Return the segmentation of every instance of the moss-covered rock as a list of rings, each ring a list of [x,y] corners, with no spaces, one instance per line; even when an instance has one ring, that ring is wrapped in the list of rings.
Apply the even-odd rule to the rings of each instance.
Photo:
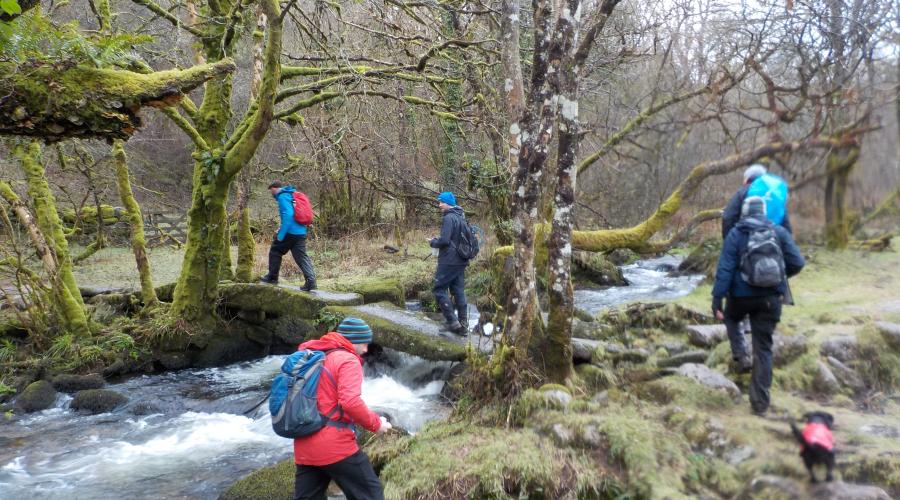
[[[427,359],[439,361],[460,361],[465,358],[466,346],[464,339],[445,336],[438,324],[432,321],[410,313],[391,304],[381,303],[354,307],[331,306],[324,309],[323,314],[335,315],[339,317],[356,316],[366,321],[373,330],[373,343]]]
[[[363,303],[389,302],[400,307],[405,307],[405,291],[401,284],[398,280],[390,280],[372,279],[355,283],[346,287],[343,291],[352,292],[362,295]]]
[[[109,412],[126,403],[128,400],[125,396],[115,391],[103,389],[90,389],[77,392],[71,401],[70,406],[73,410],[82,411],[92,414]]]
[[[359,297],[352,295],[331,295],[304,292],[295,287],[281,286],[253,283],[224,283],[219,286],[219,295],[224,305],[229,308],[251,311],[262,311],[268,314],[308,319],[315,319],[323,308],[329,305],[349,305],[361,303]]]
[[[220,495],[219,500],[289,500],[293,498],[295,467],[293,459],[287,459],[275,465],[256,470],[238,481]]]
[[[412,439],[406,452],[387,464],[381,475],[385,488],[385,496],[389,498],[435,498],[449,496],[456,498],[599,498],[618,495],[621,491],[614,467],[602,468],[581,450],[556,447],[550,437],[542,436],[530,429],[508,429],[474,426],[462,423],[431,423]]]
[[[320,333],[316,322],[311,320],[281,316],[276,318],[266,318],[262,325],[262,328],[272,333],[272,353],[285,353],[293,351],[301,343],[314,338]]]
[[[27,413],[44,410],[49,408],[55,403],[57,396],[57,392],[49,381],[39,380],[29,384],[15,399],[15,406],[20,410]]]
[[[854,457],[841,472],[842,478],[848,481],[869,484],[874,484],[884,488],[893,498],[900,498],[900,457],[896,454],[886,454],[879,456],[870,456]]]
[[[703,408],[713,410],[719,410],[734,407],[734,398],[726,392],[701,385],[692,380],[682,376],[670,376],[640,384],[634,387],[634,393],[641,398],[662,405],[672,404],[685,407]]]
[[[53,377],[52,382],[55,389],[62,392],[70,393],[74,393],[82,390],[102,388],[105,384],[104,378],[98,373],[85,375],[69,374],[60,374]]]
[[[863,379],[867,386],[892,394],[900,388],[900,350],[892,348],[885,338],[875,326],[867,325],[857,332],[859,360],[852,363]]]
[[[572,272],[574,281],[581,282],[587,282],[594,285],[605,286],[624,286],[628,284],[623,275],[621,269],[609,260],[602,254],[598,253],[584,252],[574,252],[572,259],[573,268]]]
[[[218,334],[208,337],[203,346],[193,357],[193,365],[201,367],[211,367],[260,358],[268,354],[268,346],[254,341],[247,337],[246,333],[256,328],[251,325],[244,325],[243,329],[233,327],[225,328]]]
[[[722,244],[722,240],[717,237],[713,237],[706,240],[694,247],[685,259],[680,263],[676,273],[677,275],[704,274],[709,280],[714,276]]]
[[[616,375],[612,370],[591,364],[583,363],[575,366],[575,371],[584,382],[588,388],[594,391],[601,391],[613,386],[616,384]]]

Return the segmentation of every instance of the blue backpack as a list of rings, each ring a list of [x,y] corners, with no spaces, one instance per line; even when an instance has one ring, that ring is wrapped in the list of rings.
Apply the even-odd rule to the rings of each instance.
[[[338,412],[343,416],[343,412],[339,404],[326,415],[319,413],[317,405],[317,387],[323,371],[336,388],[337,383],[329,371],[322,366],[327,352],[305,349],[291,354],[283,362],[280,373],[272,381],[269,398],[269,410],[272,417],[273,430],[277,435],[287,438],[296,438],[311,435],[327,425],[344,428],[353,428],[352,424],[332,420],[331,417]]]
[[[767,173],[760,176],[751,183],[748,189],[746,197],[758,196],[764,198],[766,205],[766,213],[767,217],[773,224],[780,225],[784,220],[788,195],[788,185],[782,178],[776,175]]]

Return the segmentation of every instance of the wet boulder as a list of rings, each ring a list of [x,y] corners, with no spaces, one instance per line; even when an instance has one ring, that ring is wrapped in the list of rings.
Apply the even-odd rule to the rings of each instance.
[[[29,384],[15,400],[15,406],[21,411],[27,413],[45,410],[53,406],[57,397],[57,392],[49,381],[39,380]]]
[[[56,375],[52,380],[53,387],[59,391],[67,393],[74,393],[81,390],[102,388],[105,384],[104,378],[98,373],[85,375],[67,374]]]
[[[738,498],[742,500],[748,500],[776,498],[786,500],[798,500],[806,498],[806,492],[803,484],[796,480],[784,477],[772,475],[764,475],[753,478],[748,484]]]
[[[727,332],[725,326],[721,324],[714,324],[712,325],[689,325],[686,327],[688,334],[689,341],[692,345],[708,349],[714,347],[721,342],[727,340]]]
[[[681,275],[702,274],[709,278],[713,278],[721,249],[722,241],[718,238],[709,238],[695,247],[683,261],[679,265],[675,275]]]
[[[595,351],[599,347],[604,343],[600,341],[573,337],[571,341],[573,356],[574,361],[584,363],[591,362]]]
[[[741,395],[740,389],[730,380],[720,373],[702,364],[688,363],[680,366],[676,372],[677,374],[690,379],[701,385],[726,392],[733,398],[739,398]]]
[[[96,414],[109,412],[126,403],[127,399],[125,396],[115,391],[104,389],[90,389],[77,392],[74,396],[70,404],[70,408],[77,411],[82,411],[91,414]]]
[[[188,367],[192,364],[189,357],[186,353],[179,351],[168,351],[166,352],[162,352],[157,355],[157,359],[162,367],[167,370],[180,370]]]
[[[859,344],[855,335],[843,335],[825,340],[820,346],[820,353],[826,357],[830,356],[835,358],[844,363],[852,361],[859,357]]]
[[[875,322],[875,326],[888,345],[893,349],[900,352],[900,324],[879,321]]]
[[[285,353],[294,351],[300,343],[310,340],[316,337],[319,333],[316,324],[313,320],[309,320],[293,317],[282,316],[277,318],[267,318],[262,325],[263,328],[271,332],[273,336],[272,343],[272,349],[274,353]]]

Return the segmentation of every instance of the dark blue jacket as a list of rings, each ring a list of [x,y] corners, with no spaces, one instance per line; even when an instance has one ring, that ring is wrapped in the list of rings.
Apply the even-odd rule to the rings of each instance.
[[[727,235],[719,258],[712,295],[716,297],[754,297],[772,295],[784,295],[787,290],[786,279],[777,287],[771,288],[764,288],[751,286],[741,277],[740,264],[746,250],[750,230],[755,227],[764,226],[773,226],[769,220],[761,221],[750,218],[744,218]],[[781,248],[785,264],[785,270],[788,277],[796,275],[803,267],[805,263],[799,249],[793,240],[790,233],[782,226],[774,226]]]
[[[442,225],[440,236],[431,240],[430,243],[431,247],[440,249],[438,257],[438,266],[464,266],[468,264],[468,260],[461,258],[456,249],[462,231],[465,227],[465,217],[463,209],[459,206],[455,206],[443,213]]]
[[[284,186],[274,196],[278,204],[280,219],[280,225],[277,237],[277,241],[283,241],[287,234],[296,235],[307,235],[307,229],[305,225],[301,225],[294,219],[293,196],[295,190],[293,186]]]
[[[733,196],[723,211],[722,220],[722,235],[724,241],[730,230],[738,223],[741,218],[742,206],[745,198],[749,189],[749,183],[740,188]],[[783,220],[780,225],[785,228],[788,232],[792,234],[792,228],[786,206]]]

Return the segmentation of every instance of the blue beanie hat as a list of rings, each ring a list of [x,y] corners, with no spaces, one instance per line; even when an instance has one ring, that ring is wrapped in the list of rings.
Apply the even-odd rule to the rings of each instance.
[[[337,332],[343,336],[353,344],[360,344],[371,343],[373,339],[373,332],[367,323],[361,319],[354,317],[347,317],[338,325]]]
[[[453,193],[448,191],[446,191],[441,193],[437,196],[437,200],[452,206],[456,206],[456,199]]]

